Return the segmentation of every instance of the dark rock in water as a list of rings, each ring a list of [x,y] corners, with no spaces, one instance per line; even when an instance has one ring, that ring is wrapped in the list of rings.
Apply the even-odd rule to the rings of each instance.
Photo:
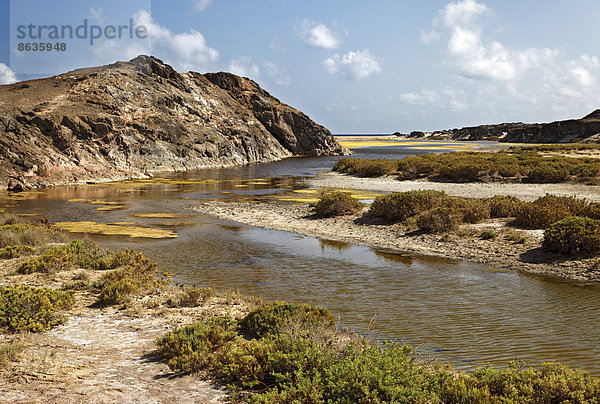
[[[566,120],[543,124],[509,123],[490,125],[485,125],[440,131],[429,134],[430,137],[435,138],[453,140],[491,140],[505,142],[530,143],[558,143],[581,142],[600,142],[600,108],[581,119]]]
[[[16,189],[60,184],[93,182],[148,177],[159,171],[174,171],[272,161],[296,155],[344,154],[348,151],[339,145],[328,130],[315,123],[302,113],[280,102],[251,80],[226,73],[206,74],[177,72],[170,66],[153,57],[139,56],[133,60],[105,66],[81,69],[53,77],[0,87],[0,189]]]

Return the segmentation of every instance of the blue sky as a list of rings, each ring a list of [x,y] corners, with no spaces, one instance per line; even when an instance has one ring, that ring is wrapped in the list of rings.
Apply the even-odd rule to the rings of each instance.
[[[431,130],[510,121],[542,122],[583,116],[600,106],[600,38],[597,33],[597,21],[600,16],[600,2],[596,0],[557,0],[541,1],[483,0],[429,1],[407,0],[198,0],[112,0],[94,1],[0,0],[0,83],[48,76],[77,68],[130,59],[141,53],[152,54],[182,71],[229,71],[252,78],[276,97],[300,109],[335,133],[390,133],[396,131]],[[88,39],[51,40],[66,43],[66,51],[36,52],[18,51],[18,43],[41,42],[37,39],[16,37],[18,25],[80,25],[84,19],[102,28],[130,23],[147,28],[147,37],[118,39],[98,38],[91,46]]]

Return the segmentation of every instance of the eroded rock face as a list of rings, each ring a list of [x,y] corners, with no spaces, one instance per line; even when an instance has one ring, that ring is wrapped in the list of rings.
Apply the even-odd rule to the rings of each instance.
[[[341,154],[347,152],[335,140],[328,130],[310,120],[306,115],[280,102],[250,80],[226,73],[206,74],[177,72],[159,60],[148,56],[139,56],[133,60],[100,67],[82,69],[49,78],[14,84],[0,87],[0,188],[19,189],[51,185],[145,177],[156,171],[174,171],[271,161],[295,155]]]
[[[499,140],[503,142],[534,143],[557,143],[580,142],[598,142],[600,138],[600,109],[580,119],[576,119],[539,124],[515,123],[507,123],[492,125],[486,125],[441,131],[432,133],[434,137],[456,140]]]

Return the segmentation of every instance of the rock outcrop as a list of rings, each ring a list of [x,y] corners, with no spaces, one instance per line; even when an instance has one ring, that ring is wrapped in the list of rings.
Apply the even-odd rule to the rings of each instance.
[[[428,137],[434,139],[463,140],[498,140],[502,142],[531,143],[558,143],[581,142],[600,142],[600,109],[580,119],[568,120],[542,124],[512,123],[507,123],[492,125],[485,125],[425,133],[421,132],[413,132],[407,137]]]
[[[40,186],[139,178],[161,171],[174,171],[272,161],[295,155],[343,154],[348,152],[337,143],[329,131],[311,120],[304,114],[280,102],[251,80],[226,73],[202,74],[193,72],[179,73],[156,58],[141,55],[133,60],[95,68],[87,68],[48,78],[0,86],[0,188],[14,190]]]

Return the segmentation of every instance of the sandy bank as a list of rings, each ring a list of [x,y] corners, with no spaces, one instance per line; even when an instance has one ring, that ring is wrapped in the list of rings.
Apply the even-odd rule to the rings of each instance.
[[[512,195],[524,200],[531,201],[548,193],[558,195],[575,196],[593,201],[600,201],[600,186],[589,186],[581,184],[524,184],[488,183],[452,183],[421,181],[400,181],[391,176],[376,178],[361,178],[333,172],[322,172],[315,177],[307,180],[307,184],[314,187],[335,188],[388,192],[398,192],[425,189],[443,191],[452,196],[472,198],[479,198],[492,197],[496,195]]]
[[[421,234],[408,232],[399,224],[389,225],[375,223],[358,215],[321,219],[312,217],[310,208],[305,206],[264,203],[238,203],[206,202],[191,209],[195,211],[246,224],[265,228],[292,232],[315,237],[369,246],[375,248],[472,261],[491,267],[517,271],[575,281],[600,281],[600,270],[592,269],[593,259],[575,260],[568,260],[557,254],[548,253],[540,248],[544,232],[538,230],[518,231],[507,226],[505,221],[495,220],[475,225],[465,225],[456,233],[451,234],[447,240],[438,235]],[[528,241],[524,244],[516,244],[505,239],[505,235],[516,232],[527,237]],[[494,240],[480,240],[479,236],[482,231],[490,227],[500,235]]]

